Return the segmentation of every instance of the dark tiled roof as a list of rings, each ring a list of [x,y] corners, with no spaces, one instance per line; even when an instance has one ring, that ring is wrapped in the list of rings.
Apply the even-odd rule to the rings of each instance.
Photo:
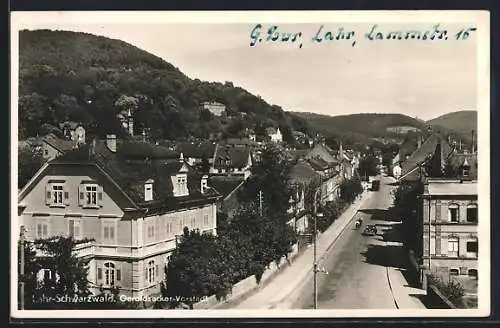
[[[175,149],[176,153],[179,154],[182,152],[185,158],[200,158],[207,157],[205,158],[210,159],[213,157],[215,149],[215,143],[210,142],[198,143],[194,143],[184,142],[182,143],[178,143]]]
[[[203,195],[200,190],[201,184],[201,175],[196,172],[185,162],[181,162],[177,159],[153,159],[147,160],[126,158],[118,152],[111,152],[103,141],[96,141],[95,146],[90,143],[65,154],[57,159],[56,163],[74,162],[86,163],[91,162],[96,164],[106,172],[135,203],[142,207],[155,208],[169,208],[174,207],[182,203],[186,203],[205,200],[210,197],[219,196],[215,190],[210,190]],[[174,197],[171,176],[175,176],[184,165],[187,169],[189,196]],[[154,179],[153,189],[154,201],[146,203],[144,201],[144,184],[149,179]]]
[[[58,137],[47,136],[42,138],[42,140],[48,144],[62,153],[64,153],[71,150],[75,148],[76,144],[75,141],[57,138]]]
[[[169,159],[180,158],[178,153],[163,146],[155,145],[147,142],[139,141],[118,141],[117,144],[117,153],[121,156],[125,158],[132,159]]]
[[[310,158],[308,161],[311,166],[314,170],[321,171],[328,170],[326,169],[330,168],[330,164],[327,162],[318,157],[316,158]]]
[[[235,176],[236,177],[218,176],[211,176],[208,181],[208,185],[216,190],[221,194],[224,199],[239,186],[245,181],[243,177],[239,177]]]
[[[253,143],[250,139],[246,138],[228,138],[225,144],[232,145],[249,146],[253,144]]]
[[[221,166],[221,159],[223,162],[229,159],[230,163],[230,167],[235,168],[243,168],[247,163],[250,153],[250,147],[239,147],[226,145],[226,146],[220,145],[216,147],[216,152],[214,158],[214,167],[219,168],[226,165],[222,164]]]
[[[289,175],[291,182],[296,183],[301,183],[307,184],[314,180],[318,179],[320,178],[319,174],[315,172],[313,168],[307,163],[300,161],[298,163],[293,166],[292,167],[290,171]]]
[[[441,157],[443,160],[446,159],[452,150],[445,139],[438,133],[434,133],[423,142],[420,148],[417,148],[411,155],[408,159],[404,160],[401,167],[403,176],[412,171],[419,165],[425,162],[427,157],[434,154],[434,153],[439,142],[441,145]]]
[[[468,178],[469,178],[474,180],[478,178],[477,157],[477,153],[471,154],[472,153],[465,154],[452,152],[450,156],[448,157],[447,162],[451,165],[452,171],[452,176],[447,177],[453,177],[462,178],[463,176],[462,174],[464,166],[468,165],[469,171]]]
[[[288,151],[292,159],[298,159],[307,155],[309,151],[309,149],[295,149],[297,150],[292,150]]]

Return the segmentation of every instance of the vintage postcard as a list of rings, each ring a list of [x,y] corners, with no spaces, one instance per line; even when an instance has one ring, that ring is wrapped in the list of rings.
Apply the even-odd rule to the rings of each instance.
[[[490,239],[489,116],[490,111],[489,12],[474,11],[388,11],[160,12],[12,12],[11,17],[12,99],[11,202],[11,298],[12,318],[215,318],[321,317],[325,318],[396,317],[484,317],[490,314]]]

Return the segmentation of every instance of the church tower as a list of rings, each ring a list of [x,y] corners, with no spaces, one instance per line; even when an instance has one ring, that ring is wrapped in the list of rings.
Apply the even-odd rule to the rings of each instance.
[[[134,120],[130,109],[129,108],[127,117],[128,125],[128,132],[132,137],[134,134]]]

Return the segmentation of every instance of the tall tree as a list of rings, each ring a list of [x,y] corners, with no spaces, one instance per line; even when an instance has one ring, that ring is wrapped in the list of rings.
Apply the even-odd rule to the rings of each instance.
[[[23,188],[26,184],[42,166],[44,162],[43,156],[41,150],[36,149],[32,147],[25,147],[19,149],[18,154],[18,188]]]

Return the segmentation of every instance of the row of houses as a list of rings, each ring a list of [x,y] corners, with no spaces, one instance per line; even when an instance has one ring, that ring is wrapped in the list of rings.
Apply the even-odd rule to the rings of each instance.
[[[433,133],[428,138],[419,140],[416,148],[409,154],[401,154],[404,160],[396,164],[393,171],[394,175],[401,182],[409,183],[422,182],[425,188],[421,195],[421,207],[416,214],[420,249],[413,250],[425,270],[439,276],[453,276],[477,278],[478,272],[478,193],[477,184],[478,172],[477,151],[474,146],[462,149],[449,144],[448,139],[438,133]],[[409,147],[402,147],[402,152],[406,151]]]
[[[121,294],[137,297],[160,294],[160,282],[165,280],[164,269],[183,232],[184,227],[204,233],[217,234],[217,211],[233,212],[238,208],[237,192],[251,174],[251,167],[258,161],[265,146],[246,139],[230,139],[222,143],[203,142],[199,143],[163,143],[155,144],[132,140],[118,140],[116,135],[108,135],[105,140],[94,139],[85,143],[49,136],[23,143],[21,147],[35,147],[42,151],[46,163],[18,193],[19,224],[25,228],[25,238],[29,240],[64,235],[83,241],[75,248],[76,255],[88,260],[91,289],[96,292],[103,288],[119,287]],[[334,151],[321,143],[305,150],[284,149],[296,163],[290,177],[297,193],[291,202],[291,210],[294,214],[290,223],[300,232],[309,226],[304,205],[305,187],[316,180],[321,183],[323,202],[334,200],[339,194],[341,180],[352,176],[360,157],[351,150]]]

